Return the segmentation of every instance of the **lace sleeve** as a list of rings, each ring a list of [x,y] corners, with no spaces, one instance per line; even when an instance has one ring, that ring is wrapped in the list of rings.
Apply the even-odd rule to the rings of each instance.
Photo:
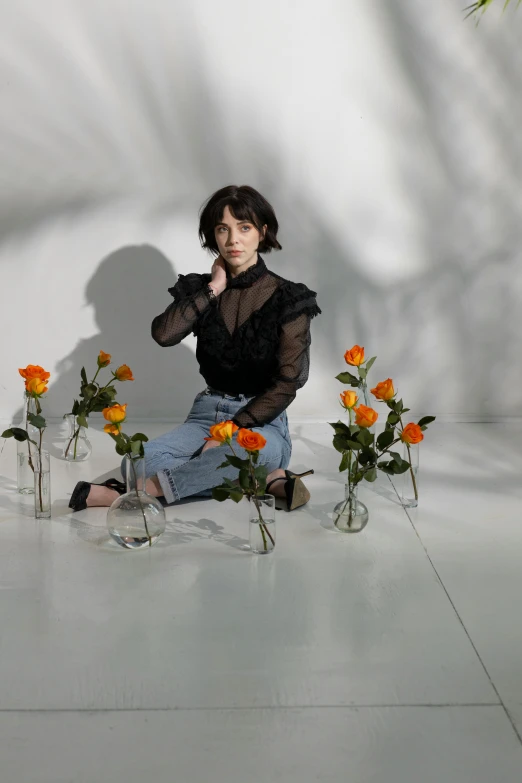
[[[154,318],[151,328],[152,337],[160,346],[172,346],[181,342],[189,333],[194,331],[200,314],[210,306],[210,298],[208,293],[207,286],[211,279],[211,274],[203,274],[191,273],[187,275],[179,274],[177,283],[173,287],[168,289],[174,298],[174,302],[169,305],[163,313]]]
[[[266,391],[250,400],[245,406],[238,411],[233,420],[238,426],[247,428],[260,427],[274,419],[284,411],[296,397],[296,392],[306,383],[309,373],[309,350],[311,342],[310,331],[310,321],[312,316],[305,312],[296,318],[282,325],[277,355],[278,359],[278,371],[270,388]]]

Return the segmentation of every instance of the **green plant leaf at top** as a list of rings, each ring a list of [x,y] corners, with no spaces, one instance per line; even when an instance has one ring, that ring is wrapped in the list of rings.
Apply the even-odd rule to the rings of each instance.
[[[42,416],[38,414],[28,413],[27,418],[30,424],[35,427],[39,429],[45,429],[46,425],[46,421]]]

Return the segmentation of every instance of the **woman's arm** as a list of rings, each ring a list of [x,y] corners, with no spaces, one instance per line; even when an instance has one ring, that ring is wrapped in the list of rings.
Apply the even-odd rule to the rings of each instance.
[[[152,337],[160,346],[172,346],[181,342],[189,333],[193,331],[200,316],[212,303],[212,297],[209,291],[209,285],[217,298],[225,289],[227,282],[224,261],[220,255],[213,263],[211,274],[202,274],[192,273],[178,276],[178,282],[169,291],[174,298],[174,302],[170,304],[162,314],[154,318],[151,328]]]
[[[311,342],[310,329],[310,317],[309,313],[303,313],[293,320],[283,325],[281,330],[277,353],[278,363],[278,371],[271,386],[264,392],[250,400],[247,405],[240,409],[232,419],[237,426],[246,428],[259,427],[272,421],[286,409],[295,398],[297,390],[303,387],[308,379],[309,371],[309,351]]]

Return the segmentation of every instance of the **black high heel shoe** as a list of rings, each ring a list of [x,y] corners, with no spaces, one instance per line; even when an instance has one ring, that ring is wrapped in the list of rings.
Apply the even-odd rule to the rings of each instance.
[[[87,508],[87,498],[89,494],[91,486],[105,486],[116,491],[121,495],[126,492],[126,484],[123,483],[114,478],[110,478],[100,484],[82,481],[78,482],[75,487],[71,496],[68,506],[70,508],[74,511],[79,511]]]
[[[289,470],[285,470],[285,477],[279,477],[272,480],[266,485],[266,492],[268,493],[271,486],[276,482],[281,480],[286,482],[284,489],[285,493],[287,506],[285,510],[290,511],[301,506],[306,504],[310,499],[310,494],[304,483],[301,481],[301,477],[314,473],[314,468],[300,474],[296,474]],[[277,496],[276,504],[281,499]]]

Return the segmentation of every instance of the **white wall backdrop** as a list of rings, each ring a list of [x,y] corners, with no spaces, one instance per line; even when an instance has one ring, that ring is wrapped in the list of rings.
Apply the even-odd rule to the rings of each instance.
[[[149,321],[172,301],[166,290],[182,272],[209,270],[211,261],[197,239],[198,207],[214,190],[227,184],[252,184],[273,203],[280,222],[283,251],[265,256],[269,267],[316,290],[323,314],[313,321],[311,378],[289,410],[290,418],[336,416],[344,351],[357,342],[379,358],[370,378],[375,382],[391,376],[415,412],[477,420],[520,415],[522,339],[522,9],[501,15],[494,6],[477,26],[463,19],[464,0],[262,0],[46,0],[0,0],[0,191],[1,337],[0,418],[11,419],[19,405],[23,385],[16,368],[37,362],[53,372],[45,413],[54,417],[68,411],[79,386],[79,370],[84,363],[90,375],[100,348],[131,366],[137,379],[118,396],[135,416],[181,418],[204,383],[198,372],[192,336],[176,348],[162,349],[150,339]]]

